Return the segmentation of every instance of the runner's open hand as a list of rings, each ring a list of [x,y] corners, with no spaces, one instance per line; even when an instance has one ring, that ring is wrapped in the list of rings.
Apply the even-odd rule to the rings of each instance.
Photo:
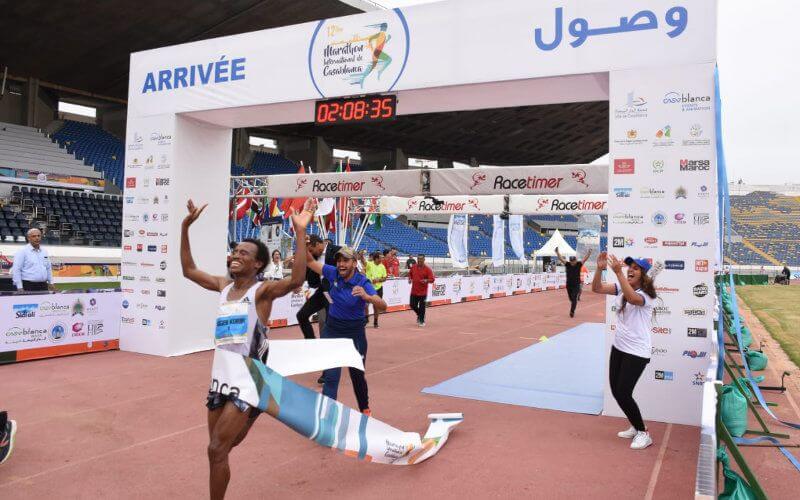
[[[202,212],[208,205],[207,203],[203,205],[199,208],[196,207],[193,201],[190,198],[187,202],[187,207],[188,213],[183,222],[186,226],[190,226],[191,224],[197,220]]]

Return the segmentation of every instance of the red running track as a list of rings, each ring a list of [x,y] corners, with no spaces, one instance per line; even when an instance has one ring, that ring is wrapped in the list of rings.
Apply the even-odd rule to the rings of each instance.
[[[425,329],[416,327],[412,312],[398,312],[381,317],[381,329],[368,328],[369,350],[367,369],[373,415],[402,430],[425,432],[428,412],[464,412],[465,419],[436,458],[417,466],[401,467],[362,463],[312,443],[266,415],[259,418],[245,442],[232,452],[229,498],[396,498],[423,495],[429,498],[648,498],[688,498],[693,496],[699,429],[681,425],[649,424],[656,444],[645,451],[632,451],[615,433],[628,425],[618,418],[592,416],[422,394],[419,390],[528,346],[543,335],[552,336],[582,322],[603,322],[603,298],[585,291],[574,319],[569,318],[566,292],[557,291],[430,308]],[[0,403],[20,425],[13,457],[0,468],[0,498],[207,498],[206,411],[204,406],[212,353],[206,352],[168,359],[115,351],[17,364],[0,368],[2,376]],[[356,406],[348,377],[344,376],[339,394],[347,405]],[[298,328],[275,329],[272,338],[301,338]],[[297,377],[302,384],[315,387],[316,373]]]

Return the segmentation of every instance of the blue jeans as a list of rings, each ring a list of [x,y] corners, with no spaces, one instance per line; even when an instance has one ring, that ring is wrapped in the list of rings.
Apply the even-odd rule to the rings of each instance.
[[[364,320],[343,320],[329,316],[326,318],[325,326],[320,338],[348,338],[352,340],[364,363],[366,363],[367,343]],[[350,376],[360,411],[369,408],[368,397],[368,389],[364,372],[355,368],[349,368]],[[341,368],[333,368],[323,371],[324,386],[322,391],[323,395],[335,400],[337,399],[338,388],[341,375]]]

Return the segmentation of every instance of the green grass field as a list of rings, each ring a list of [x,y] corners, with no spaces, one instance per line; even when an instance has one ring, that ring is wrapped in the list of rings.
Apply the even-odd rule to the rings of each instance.
[[[770,286],[737,286],[736,291],[769,332],[774,339],[779,342],[784,351],[796,365],[800,366],[800,286]]]

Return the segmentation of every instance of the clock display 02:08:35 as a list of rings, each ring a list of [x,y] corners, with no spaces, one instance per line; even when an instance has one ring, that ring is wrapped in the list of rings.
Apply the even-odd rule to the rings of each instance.
[[[357,98],[334,99],[316,102],[315,111],[315,124],[328,124],[381,121],[391,120],[396,117],[396,95],[372,96]]]

